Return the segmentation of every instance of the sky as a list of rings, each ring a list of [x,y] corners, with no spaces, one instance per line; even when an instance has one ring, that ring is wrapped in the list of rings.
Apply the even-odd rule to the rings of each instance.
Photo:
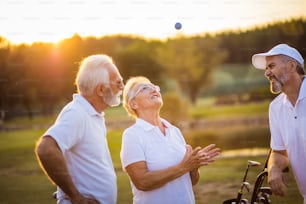
[[[219,32],[224,30],[247,29],[255,25],[259,26],[270,22],[285,20],[296,17],[306,17],[306,0],[56,0],[0,0],[0,36],[4,37],[14,44],[38,42],[52,42],[56,43],[65,38],[69,38],[76,33],[83,37],[92,36],[100,37],[105,35],[118,34],[133,34],[150,38],[156,38],[163,39],[174,36],[178,34],[190,35]],[[176,30],[174,26],[176,22],[180,22],[182,26],[181,30]]]

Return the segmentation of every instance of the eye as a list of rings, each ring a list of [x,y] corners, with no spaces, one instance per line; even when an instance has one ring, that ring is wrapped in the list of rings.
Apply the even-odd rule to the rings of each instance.
[[[145,87],[142,87],[142,91],[145,91],[151,89],[147,86],[143,86]]]
[[[273,66],[272,62],[270,65],[269,63],[266,67],[266,70],[271,69]]]

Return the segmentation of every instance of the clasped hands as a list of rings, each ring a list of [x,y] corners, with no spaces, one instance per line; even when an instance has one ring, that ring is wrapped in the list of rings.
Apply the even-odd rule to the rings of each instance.
[[[211,144],[203,148],[199,147],[197,147],[193,149],[192,148],[190,145],[186,145],[186,153],[184,158],[182,162],[185,167],[187,167],[191,170],[196,169],[202,166],[208,165],[209,163],[214,162],[216,157],[220,154],[220,148],[217,148],[215,144]]]

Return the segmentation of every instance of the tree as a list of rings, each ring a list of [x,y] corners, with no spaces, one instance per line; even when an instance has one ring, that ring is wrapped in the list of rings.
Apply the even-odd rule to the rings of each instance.
[[[120,52],[117,58],[116,63],[124,79],[127,79],[132,76],[140,76],[140,75],[148,77],[151,81],[160,85],[162,84],[161,78],[164,70],[162,66],[155,60],[156,56],[155,47],[160,43],[154,42],[149,42],[144,40],[138,39],[134,39],[136,40]]]
[[[182,92],[187,95],[190,100],[192,104],[195,104],[197,98],[201,90],[211,84],[211,75],[214,69],[218,67],[223,61],[226,56],[226,51],[219,48],[219,42],[215,39],[209,36],[202,37],[198,36],[190,38],[185,38],[184,36],[180,36],[173,39],[169,39],[164,45],[158,49],[158,58],[161,64],[162,64],[166,67],[169,74],[175,79],[179,86]]]
[[[8,64],[10,53],[10,45],[7,39],[4,38],[0,36],[0,96],[1,94],[0,101],[0,110],[1,114],[5,113],[7,107],[6,107],[8,103],[7,99],[9,83],[9,75]],[[4,116],[1,115],[0,118],[0,122],[2,118],[3,119]]]

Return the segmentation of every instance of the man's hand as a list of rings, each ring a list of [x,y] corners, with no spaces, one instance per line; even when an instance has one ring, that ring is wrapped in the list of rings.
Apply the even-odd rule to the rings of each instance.
[[[272,150],[269,160],[268,165],[268,182],[271,188],[272,192],[276,195],[280,196],[284,196],[285,195],[288,184],[287,180],[283,172],[283,168],[284,170],[289,164],[288,156],[286,150]]]
[[[101,204],[95,199],[91,198],[87,198],[81,195],[75,198],[71,199],[71,203],[74,204]]]
[[[281,169],[275,168],[277,167],[272,167],[268,175],[268,182],[271,188],[272,192],[276,195],[281,196],[285,196],[288,184],[286,177]]]

